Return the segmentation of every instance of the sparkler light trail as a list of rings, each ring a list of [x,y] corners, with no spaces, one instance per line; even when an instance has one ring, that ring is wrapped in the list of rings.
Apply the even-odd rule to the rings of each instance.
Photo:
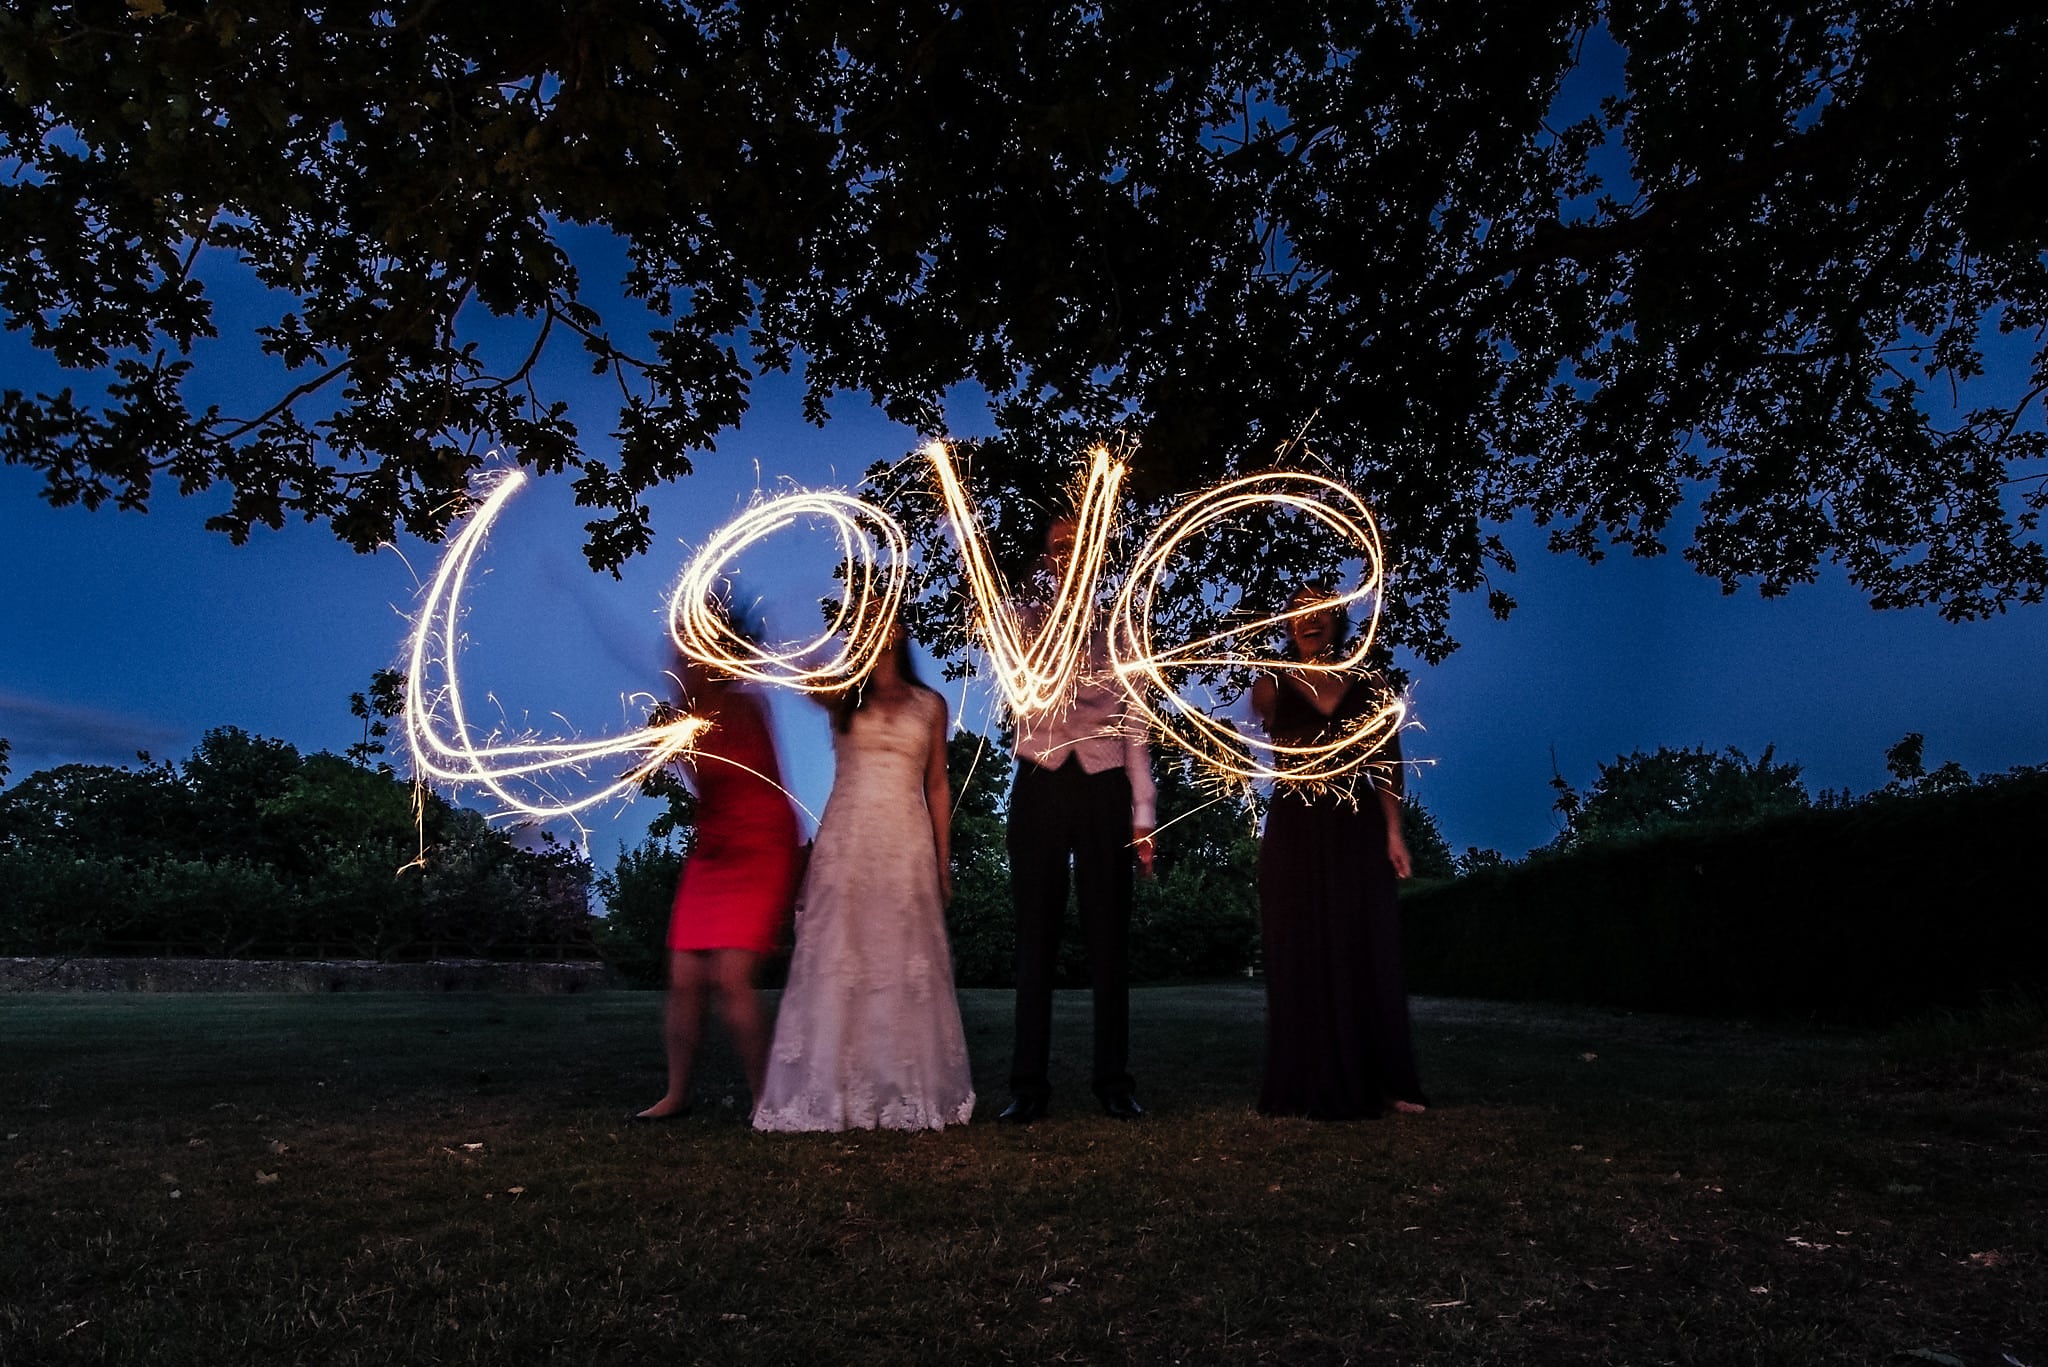
[[[476,742],[463,706],[456,665],[460,635],[460,603],[471,565],[505,503],[526,482],[524,473],[511,470],[498,479],[442,559],[415,624],[410,645],[404,720],[416,776],[456,784],[475,784],[491,792],[507,810],[543,820],[569,816],[636,790],[649,774],[686,752],[709,723],[689,715],[613,738],[590,741]],[[582,780],[592,765],[632,755],[632,768],[614,782],[573,800],[531,802],[511,785],[516,779],[535,784],[566,775]],[[437,661],[444,679],[438,687],[428,687],[428,672]]]
[[[1221,775],[1248,781],[1324,783],[1350,776],[1373,764],[1382,745],[1400,729],[1407,705],[1394,696],[1338,736],[1321,743],[1288,743],[1256,739],[1188,702],[1172,684],[1167,671],[1243,667],[1250,657],[1227,644],[1244,635],[1261,633],[1308,613],[1369,601],[1371,613],[1344,658],[1301,662],[1293,667],[1307,672],[1336,674],[1356,670],[1366,659],[1377,627],[1384,560],[1377,525],[1362,500],[1349,487],[1323,476],[1297,470],[1254,473],[1189,499],[1156,528],[1138,551],[1112,610],[1110,642],[1111,664],[1129,699],[1158,733]],[[1151,635],[1155,601],[1177,555],[1193,540],[1239,514],[1278,505],[1322,524],[1360,554],[1365,566],[1357,588],[1165,649],[1157,647]]]
[[[897,617],[908,573],[909,542],[900,524],[885,511],[847,494],[799,491],[758,504],[721,528],[690,562],[669,601],[671,639],[683,653],[731,677],[807,691],[833,691],[867,674],[886,647],[890,628]],[[840,543],[845,586],[832,621],[812,640],[783,649],[770,649],[747,638],[718,606],[727,570],[746,549],[807,519],[829,521]],[[837,651],[813,664],[838,638]]]
[[[1365,768],[1404,721],[1406,705],[1392,698],[1337,738],[1315,744],[1257,741],[1185,700],[1168,673],[1244,666],[1250,657],[1226,643],[1323,608],[1371,601],[1371,615],[1345,658],[1294,666],[1326,674],[1353,670],[1366,658],[1377,623],[1383,554],[1376,524],[1358,495],[1331,478],[1303,472],[1266,472],[1233,481],[1182,504],[1145,540],[1113,605],[1109,643],[1113,676],[1156,732],[1228,779],[1317,783],[1339,779]],[[888,512],[845,493],[799,492],[762,502],[727,524],[691,560],[669,601],[671,637],[684,654],[732,677],[813,692],[834,691],[867,674],[885,647],[908,580],[909,538]],[[504,504],[526,481],[515,470],[496,478],[438,566],[411,636],[404,721],[418,777],[481,786],[511,811],[546,821],[635,793],[646,776],[690,750],[710,722],[685,714],[620,736],[590,741],[476,739],[463,705],[457,674],[461,601],[472,565]],[[1125,467],[1101,447],[1092,450],[1074,522],[1077,535],[1049,604],[1027,612],[1016,609],[1011,588],[993,565],[980,521],[944,443],[925,447],[954,529],[976,618],[999,694],[1016,715],[1062,706],[1087,648]],[[1359,552],[1366,569],[1356,589],[1165,650],[1152,637],[1155,601],[1187,543],[1235,516],[1278,506],[1320,523]],[[828,523],[839,543],[845,588],[834,617],[815,638],[786,649],[747,640],[717,603],[726,572],[742,552],[793,526]],[[621,777],[579,797],[532,801],[524,793],[566,776],[583,782],[594,765],[631,758]],[[430,688],[429,673],[438,664],[442,681]]]
[[[1044,712],[1063,703],[1088,641],[1094,617],[1093,601],[1114,527],[1117,496],[1127,468],[1100,445],[1089,452],[1089,466],[1076,513],[1074,545],[1049,603],[1027,619],[1012,608],[1013,592],[992,563],[979,518],[944,443],[934,441],[922,450],[938,478],[945,509],[953,524],[970,597],[976,608],[976,631],[988,653],[993,681],[1015,715]]]

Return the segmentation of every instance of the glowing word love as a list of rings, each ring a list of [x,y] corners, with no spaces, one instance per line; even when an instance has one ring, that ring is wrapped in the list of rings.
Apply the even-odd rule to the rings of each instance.
[[[1247,664],[1247,654],[1228,645],[1238,637],[1262,635],[1305,613],[1370,601],[1370,616],[1345,655],[1295,665],[1302,671],[1337,673],[1356,669],[1366,659],[1376,626],[1383,557],[1376,524],[1358,496],[1334,480],[1303,472],[1274,471],[1234,480],[1184,502],[1142,542],[1108,613],[1108,675],[1158,735],[1226,776],[1287,782],[1326,782],[1361,770],[1404,721],[1405,706],[1394,698],[1325,739],[1311,742],[1260,741],[1188,701],[1174,687],[1174,675]],[[808,691],[832,690],[874,667],[897,617],[908,575],[908,538],[889,513],[847,494],[801,491],[763,502],[722,527],[690,561],[669,601],[670,632],[679,651],[733,677]],[[487,530],[525,477],[512,471],[495,484],[453,542],[427,593],[411,642],[406,724],[418,772],[444,782],[481,784],[511,810],[545,819],[569,815],[634,791],[648,774],[687,751],[707,723],[689,716],[612,739],[586,742],[477,742],[462,708],[456,670],[461,595]],[[1063,707],[1088,659],[1125,467],[1102,448],[1092,450],[1075,515],[1073,549],[1058,566],[1057,582],[1027,611],[993,564],[981,522],[946,445],[925,447],[961,555],[976,637],[986,652],[991,680],[1013,714],[1027,718]],[[1197,641],[1162,648],[1153,640],[1154,605],[1188,544],[1243,513],[1275,506],[1323,525],[1365,565],[1358,586],[1320,602],[1231,625]],[[832,620],[812,640],[774,648],[748,640],[717,607],[718,590],[743,552],[782,530],[823,522],[838,540],[845,589]],[[616,781],[580,797],[534,804],[507,785],[513,780],[535,785],[625,755],[638,758]],[[433,688],[427,675],[438,658],[444,678]]]

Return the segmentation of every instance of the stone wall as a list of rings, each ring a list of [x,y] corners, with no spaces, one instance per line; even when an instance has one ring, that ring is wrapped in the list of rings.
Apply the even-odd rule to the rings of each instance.
[[[599,962],[531,963],[476,960],[444,960],[419,963],[387,963],[370,960],[285,961],[169,958],[0,958],[0,992],[342,992],[365,991],[432,992],[468,991],[570,993],[619,988],[625,985],[615,970]]]

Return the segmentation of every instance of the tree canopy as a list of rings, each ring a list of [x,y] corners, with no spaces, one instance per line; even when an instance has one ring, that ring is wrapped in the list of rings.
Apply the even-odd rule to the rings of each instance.
[[[1601,766],[1592,790],[1581,796],[1560,774],[1551,783],[1559,795],[1553,806],[1565,823],[1554,846],[1564,849],[1650,834],[1675,825],[1705,823],[1740,824],[1800,810],[1810,805],[1797,764],[1776,762],[1769,746],[1754,762],[1734,746],[1717,753],[1698,747],[1683,749],[1661,747],[1651,755],[1636,751]]]
[[[2043,595],[2048,293],[2043,198],[2048,12],[2028,0],[1446,0],[1054,5],[587,0],[556,6],[82,0],[9,6],[0,20],[0,309],[81,382],[53,393],[0,392],[0,458],[42,471],[52,501],[144,507],[160,485],[231,493],[212,525],[236,538],[305,517],[366,550],[399,529],[440,537],[491,447],[545,473],[574,468],[594,566],[615,568],[650,543],[644,496],[740,421],[760,373],[799,368],[816,419],[833,393],[862,393],[919,430],[939,430],[945,394],[970,381],[991,396],[1005,440],[1043,451],[1072,434],[1120,434],[1133,445],[1135,511],[1224,475],[1273,463],[1296,435],[1379,509],[1395,560],[1393,631],[1428,657],[1443,652],[1450,593],[1486,586],[1496,612],[1511,608],[1500,522],[1525,512],[1565,551],[1657,553],[1682,501],[1699,511],[1686,554],[1703,573],[1776,595],[1838,561],[1872,601],[1974,617]],[[221,260],[261,281],[273,306],[252,337],[281,369],[273,403],[235,414],[187,399],[194,350],[219,327],[205,280]],[[567,342],[620,388],[612,441],[591,441],[534,378],[536,358]],[[623,296],[660,320],[639,337],[594,304],[571,248],[587,228],[612,232],[626,251]],[[527,337],[501,365],[477,334],[488,319],[523,320]],[[1220,571],[1245,579],[1272,566],[1226,555]]]

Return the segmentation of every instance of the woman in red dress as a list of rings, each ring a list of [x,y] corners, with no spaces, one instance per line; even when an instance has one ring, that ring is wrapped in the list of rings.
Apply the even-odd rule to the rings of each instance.
[[[709,1001],[716,998],[757,1100],[764,1084],[770,1030],[754,986],[764,957],[781,945],[797,882],[798,829],[792,802],[784,791],[765,704],[752,693],[694,661],[684,661],[681,679],[693,713],[712,722],[689,759],[688,769],[698,800],[695,840],[679,881],[667,934],[669,957],[664,1032],[669,1087],[661,1099],[633,1119],[656,1122],[687,1114],[689,1078]]]

